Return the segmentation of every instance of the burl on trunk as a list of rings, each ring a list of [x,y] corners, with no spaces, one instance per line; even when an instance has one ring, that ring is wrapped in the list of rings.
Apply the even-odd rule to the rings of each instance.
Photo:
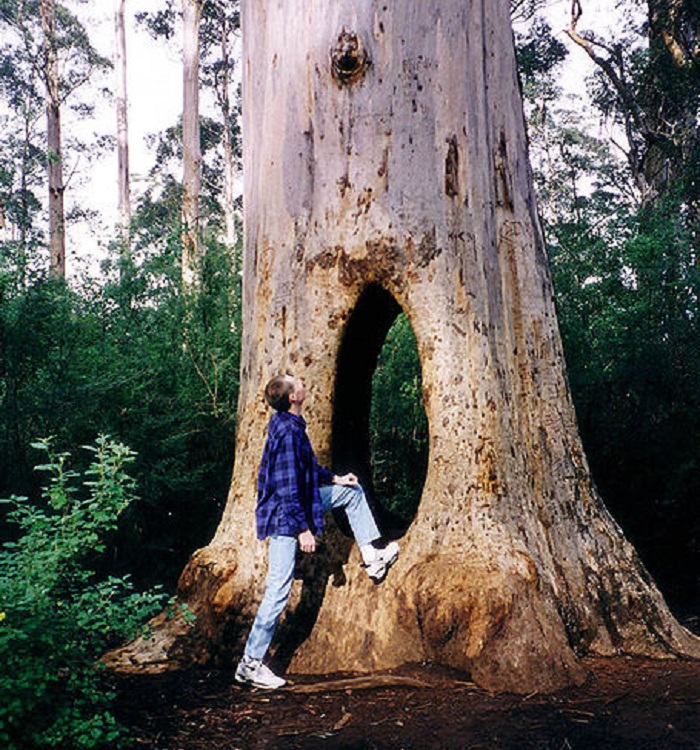
[[[369,385],[383,337],[398,310],[406,313],[416,336],[430,436],[429,464],[418,513],[403,539],[401,559],[381,586],[373,586],[360,569],[358,552],[337,528],[330,529],[322,552],[304,561],[275,655],[298,673],[380,669],[426,659],[465,669],[484,687],[514,691],[553,690],[584,679],[579,654],[700,655],[700,642],[677,624],[634,552],[596,494],[581,446],[567,383],[551,283],[535,207],[507,0],[324,0],[243,0],[245,189],[244,334],[235,467],[227,507],[212,544],[194,554],[181,578],[179,595],[199,617],[194,628],[161,617],[153,636],[119,652],[122,663],[172,665],[232,657],[239,648],[265,584],[265,548],[254,536],[255,481],[269,414],[260,395],[269,376],[288,368],[307,382],[310,434],[320,458],[328,464],[354,459],[366,465]]]

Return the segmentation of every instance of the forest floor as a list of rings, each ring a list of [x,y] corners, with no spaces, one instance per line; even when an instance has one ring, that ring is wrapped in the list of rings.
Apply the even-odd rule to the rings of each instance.
[[[493,694],[476,686],[466,674],[442,667],[417,665],[369,676],[348,675],[316,677],[288,675],[289,686],[271,693],[242,687],[233,680],[233,671],[192,670],[153,676],[118,676],[117,718],[128,727],[138,746],[155,750],[558,750],[700,750],[700,662],[622,658],[585,658],[590,677],[584,686],[549,695]]]

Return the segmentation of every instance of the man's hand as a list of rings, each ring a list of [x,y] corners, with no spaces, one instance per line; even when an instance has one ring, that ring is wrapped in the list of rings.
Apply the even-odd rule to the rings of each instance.
[[[333,480],[334,484],[345,486],[357,486],[359,482],[357,476],[352,473],[348,473],[348,474],[340,476],[334,475]]]
[[[316,541],[314,536],[312,532],[308,529],[299,534],[298,539],[299,546],[302,552],[309,553],[313,553],[316,549]]]

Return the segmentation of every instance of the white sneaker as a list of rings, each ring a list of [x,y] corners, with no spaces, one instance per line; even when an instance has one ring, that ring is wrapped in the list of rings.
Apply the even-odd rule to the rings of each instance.
[[[382,549],[377,549],[373,559],[365,564],[366,571],[374,583],[379,583],[384,580],[389,568],[395,563],[398,558],[399,552],[399,546],[397,542],[393,541],[388,544]]]
[[[277,676],[260,660],[254,659],[244,656],[238,664],[235,674],[235,680],[240,683],[249,684],[262,689],[276,689],[285,685],[286,681],[282,678]]]

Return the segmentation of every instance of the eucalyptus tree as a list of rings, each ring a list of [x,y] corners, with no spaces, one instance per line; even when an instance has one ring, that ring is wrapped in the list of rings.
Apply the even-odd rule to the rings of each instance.
[[[5,28],[3,54],[5,61],[13,67],[15,77],[38,82],[43,94],[46,121],[44,155],[47,178],[50,260],[50,272],[53,277],[64,278],[66,272],[64,195],[66,188],[64,169],[65,158],[61,124],[61,110],[66,101],[81,87],[90,81],[96,71],[106,68],[110,63],[93,48],[86,30],[66,5],[52,0],[4,0],[0,6],[0,23]]]
[[[2,268],[5,279],[15,279],[20,287],[24,286],[34,255],[32,251],[45,241],[39,219],[42,206],[40,194],[45,183],[45,152],[40,146],[37,128],[43,109],[43,97],[34,77],[25,75],[22,58],[7,43],[0,54],[0,95],[6,106],[0,116],[0,211],[2,215]]]
[[[201,286],[200,273],[201,264],[200,209],[201,173],[200,114],[199,107],[200,25],[204,0],[182,0],[183,34],[183,94],[182,139],[183,175],[182,184],[182,281],[183,291],[188,293],[196,290]]]
[[[622,144],[643,205],[683,182],[693,214],[697,217],[700,190],[696,177],[700,151],[700,125],[696,117],[700,104],[700,5],[694,0],[647,0],[645,17],[636,6],[628,3],[627,32],[610,41],[594,30],[580,31],[580,24],[585,20],[586,0],[573,0],[568,36],[586,52],[597,68],[594,103],[605,115],[618,120],[623,127],[626,143]]]
[[[220,133],[223,176],[222,180],[215,178],[214,189],[222,181],[223,187],[224,238],[228,247],[233,248],[237,242],[237,224],[239,211],[236,206],[236,183],[240,173],[241,144],[240,139],[240,97],[235,81],[236,65],[240,51],[237,39],[240,23],[238,3],[225,0],[209,0],[205,3],[202,27],[202,84],[213,91],[221,115],[218,129]]]
[[[126,0],[114,0],[115,57],[117,143],[118,175],[118,202],[120,237],[123,252],[127,252],[129,245],[129,230],[131,219],[131,208],[129,162],[128,94],[127,85],[127,58],[125,16]]]
[[[181,125],[172,127],[158,137],[158,157],[152,173],[168,173],[168,182],[181,180],[175,175],[179,165],[182,169],[183,270],[196,279],[196,272],[187,270],[203,263],[201,253],[203,236],[220,234],[231,249],[236,245],[238,208],[236,204],[236,184],[239,172],[240,152],[239,98],[234,77],[237,50],[236,41],[239,24],[238,3],[218,0],[201,0],[180,5],[173,0],[165,0],[158,9],[138,13],[137,17],[155,38],[173,40],[181,23],[183,44],[183,76],[186,82]]]
[[[63,155],[61,141],[60,96],[59,88],[60,84],[58,53],[58,41],[56,33],[56,7],[55,0],[40,0],[40,13],[44,42],[42,70],[46,91],[48,187],[49,229],[51,262],[50,267],[52,275],[65,279],[66,268],[65,261],[65,221],[64,206]]]
[[[198,616],[195,625],[164,615],[153,623],[152,634],[111,655],[110,663],[127,668],[157,669],[214,659],[228,664],[265,585],[264,548],[254,542],[255,483],[268,415],[260,394],[270,374],[291,368],[308,384],[311,437],[324,463],[366,471],[371,377],[387,330],[403,310],[416,337],[428,425],[429,459],[417,513],[403,537],[402,555],[384,586],[372,586],[359,568],[358,552],[331,523],[323,555],[303,566],[274,658],[307,672],[385,668],[422,658],[471,670],[474,680],[490,688],[529,692],[553,690],[586,679],[579,654],[700,655],[700,642],[674,621],[658,589],[596,492],[581,445],[567,383],[548,267],[535,208],[507,2],[448,0],[426,3],[332,0],[322,13],[305,1],[246,0],[242,6],[244,76],[245,246],[241,374],[234,472],[226,510],[212,542],[194,554],[179,581],[179,595]]]

